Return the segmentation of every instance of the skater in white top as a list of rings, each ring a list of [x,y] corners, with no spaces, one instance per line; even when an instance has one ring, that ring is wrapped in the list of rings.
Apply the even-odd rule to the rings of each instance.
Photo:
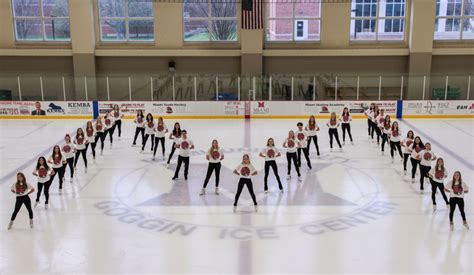
[[[186,181],[188,177],[189,164],[190,154],[190,150],[194,149],[194,143],[190,140],[188,139],[186,130],[182,130],[180,139],[176,141],[175,145],[178,150],[179,148],[179,152],[178,161],[174,176],[172,179],[174,180],[178,178],[178,176],[182,163],[184,163],[184,177]]]
[[[120,109],[119,105],[117,104],[116,103],[113,107],[113,111],[112,109],[114,120],[115,118],[115,123],[114,128],[116,127],[118,130],[118,136],[120,140],[121,135],[122,117],[123,119],[124,115]]]
[[[317,133],[320,129],[320,128],[315,119],[315,115],[311,115],[309,118],[308,124],[306,125],[305,130],[308,136],[308,143],[307,147],[308,151],[308,156],[310,153],[310,146],[312,141],[314,142],[318,156],[320,156]]]
[[[234,204],[234,212],[236,212],[237,205],[239,198],[244,186],[247,186],[248,189],[254,204],[255,211],[258,212],[258,206],[255,195],[252,181],[252,177],[257,176],[257,171],[251,163],[250,158],[248,154],[244,154],[242,158],[241,164],[237,166],[234,170],[234,174],[238,175],[240,178],[238,184],[237,192],[235,197]]]
[[[282,156],[278,150],[275,146],[273,138],[268,138],[266,147],[259,155],[259,156],[265,158],[265,163],[264,188],[264,192],[268,194],[268,177],[270,168],[273,168],[272,169],[277,180],[280,192],[283,192],[283,187],[279,176],[278,169],[275,158]]]
[[[37,183],[38,191],[36,199],[35,207],[39,204],[40,198],[43,188],[44,186],[45,205],[45,209],[48,209],[49,197],[49,190],[51,183],[51,176],[55,173],[53,169],[48,165],[46,160],[42,155],[38,160],[34,170],[32,174],[37,177]]]
[[[78,128],[73,142],[76,150],[75,149],[75,154],[74,169],[76,170],[77,163],[79,158],[79,155],[82,155],[82,158],[84,162],[85,168],[85,173],[87,173],[87,162],[86,149],[87,151],[85,136],[82,128]]]
[[[420,161],[420,185],[421,193],[423,193],[424,187],[423,189],[424,179],[428,177],[428,173],[431,169],[432,162],[438,158],[435,155],[431,150],[431,145],[430,143],[426,143],[424,149],[425,150],[423,150],[417,154],[416,158]]]
[[[375,103],[371,103],[369,108],[366,110],[365,110],[364,114],[367,118],[368,134],[369,138],[369,140],[372,132],[373,119],[374,120],[373,114],[373,110],[375,106]]]
[[[414,183],[415,179],[416,172],[417,166],[421,165],[420,164],[419,153],[424,149],[424,145],[419,136],[416,136],[414,140],[410,147],[411,152],[410,157],[411,162],[412,166],[412,183]]]
[[[327,124],[326,124],[329,129],[328,130],[329,135],[330,139],[330,148],[332,152],[333,146],[333,139],[335,138],[338,145],[340,149],[341,152],[342,150],[342,146],[340,142],[338,132],[338,128],[340,124],[337,119],[336,114],[335,112],[332,112],[330,116],[330,119]]]
[[[283,147],[286,148],[287,168],[287,180],[291,179],[291,162],[293,162],[296,171],[298,176],[298,180],[301,181],[301,176],[298,164],[297,157],[297,143],[294,132],[293,130],[290,130],[288,134],[288,138],[284,141]]]
[[[308,146],[307,147],[308,137],[307,133],[303,128],[303,123],[299,122],[297,124],[298,129],[295,133],[295,135],[297,139],[297,143],[298,161],[298,167],[301,167],[301,153],[303,152],[304,155],[309,169],[312,169],[311,162],[309,157]]]
[[[58,175],[59,185],[59,192],[61,193],[62,189],[64,173],[64,166],[67,162],[61,151],[61,148],[57,145],[56,144],[53,148],[52,154],[48,160],[48,162],[55,173],[51,176],[50,181],[52,185],[52,183],[56,175]]]
[[[113,136],[116,126],[115,122],[115,118],[113,114],[108,111],[107,111],[104,117],[105,125],[105,138],[108,134],[109,135],[110,145],[111,148],[113,144]]]
[[[342,129],[343,139],[343,145],[345,145],[346,131],[347,131],[349,137],[352,144],[354,144],[353,141],[353,139],[351,133],[351,125],[352,117],[350,114],[348,107],[344,107],[342,114],[340,118],[341,125]]]
[[[212,143],[211,148],[207,151],[206,158],[209,162],[207,171],[203,186],[200,195],[205,195],[205,191],[208,183],[214,170],[215,172],[215,194],[219,194],[219,183],[221,166],[221,162],[224,158],[224,154],[223,150],[219,146],[218,140],[213,140]]]
[[[390,150],[392,161],[393,164],[394,160],[394,151],[397,149],[401,160],[403,160],[403,158],[400,140],[401,140],[401,131],[400,129],[397,121],[394,121],[392,125],[389,136],[390,142]]]
[[[104,145],[104,141],[106,137],[105,128],[101,117],[99,116],[96,120],[94,128],[95,128],[95,141],[96,145],[99,140],[100,140],[101,144],[101,148],[100,152],[101,156],[103,153]]]
[[[464,210],[464,194],[467,194],[469,191],[469,187],[462,179],[461,173],[459,171],[455,171],[453,177],[453,179],[445,184],[445,191],[450,193],[450,201],[449,199],[450,206],[450,211],[449,215],[450,223],[450,229],[454,230],[453,217],[456,206],[458,206],[463,220],[463,224],[467,230],[469,226],[467,222],[466,217]]]
[[[407,162],[412,152],[411,145],[413,144],[414,140],[414,134],[412,130],[409,130],[407,133],[407,137],[403,140],[402,145],[403,148],[404,146],[403,159],[404,173],[406,176],[407,170]]]
[[[90,147],[92,152],[93,158],[95,161],[96,153],[95,149],[96,147],[96,131],[94,128],[92,121],[88,121],[86,125],[85,133],[86,137],[85,136],[86,142],[86,153],[90,145]]]
[[[62,145],[61,147],[62,153],[64,156],[66,160],[66,164],[63,165],[64,173],[65,174],[67,166],[68,168],[69,166],[70,174],[70,179],[71,183],[73,181],[74,173],[74,156],[75,150],[74,145],[69,134],[66,134],[64,140],[65,141]]]
[[[158,146],[158,145],[161,141],[162,157],[163,161],[165,158],[165,136],[167,132],[168,134],[168,129],[165,123],[164,122],[163,117],[158,117],[158,121],[156,126],[154,129],[155,135],[154,150],[153,159],[155,159],[156,153]]]
[[[449,209],[449,202],[445,193],[444,188],[444,182],[448,175],[448,173],[444,165],[444,161],[443,158],[438,158],[434,167],[432,167],[428,174],[432,187],[432,194],[433,210],[436,211],[436,193],[437,189],[439,189],[446,204]]]
[[[149,137],[152,137],[150,138],[151,142],[151,151],[155,150],[154,149],[155,139],[155,131],[154,133],[155,124],[153,116],[151,113],[148,113],[146,117],[145,128],[145,134],[144,139],[142,145],[142,151],[141,149],[142,153],[144,150]]]
[[[178,122],[177,121],[174,125],[173,129],[169,136],[169,139],[173,140],[173,144],[172,145],[170,154],[168,158],[167,165],[168,168],[170,163],[176,149],[176,141],[180,139],[182,131],[181,130],[180,123]]]
[[[10,222],[8,226],[8,230],[11,230],[17,215],[23,204],[24,204],[27,209],[29,216],[30,224],[30,228],[33,228],[33,213],[30,199],[29,194],[31,194],[36,190],[28,183],[27,183],[26,179],[23,173],[19,172],[16,176],[16,182],[12,185],[10,189],[13,194],[15,194],[16,198],[15,207],[11,217]]]
[[[382,139],[381,150],[383,156],[384,154],[385,143],[389,144],[389,137],[391,133],[391,119],[390,115],[386,115],[383,121],[379,126],[380,126],[380,130],[382,135]]]
[[[141,143],[143,144],[145,128],[145,120],[143,110],[138,110],[137,113],[136,118],[135,116],[134,122],[136,125],[135,133],[132,146],[136,145],[136,141],[139,134],[141,135]]]

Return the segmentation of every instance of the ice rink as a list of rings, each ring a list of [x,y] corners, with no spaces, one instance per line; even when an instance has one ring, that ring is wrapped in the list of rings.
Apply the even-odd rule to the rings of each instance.
[[[176,153],[168,170],[159,152],[159,160],[153,162],[149,142],[144,153],[140,153],[140,147],[131,147],[135,126],[131,120],[124,120],[122,138],[116,138],[111,149],[107,138],[104,153],[93,160],[88,151],[89,169],[85,174],[82,159],[78,164],[77,175],[71,184],[67,171],[64,193],[59,195],[57,177],[52,185],[49,210],[41,203],[34,211],[35,229],[29,229],[27,210],[22,207],[12,230],[6,230],[16,199],[9,190],[17,171],[24,171],[30,184],[36,187],[36,179],[31,173],[39,155],[50,156],[52,145],[61,144],[65,134],[85,125],[85,120],[0,120],[0,216],[0,274],[17,273],[166,273],[241,274],[258,273],[281,274],[295,273],[386,274],[400,273],[455,274],[473,274],[474,251],[473,230],[463,228],[459,210],[455,212],[453,232],[449,230],[448,210],[443,203],[441,195],[437,194],[438,210],[433,213],[430,184],[426,185],[424,194],[420,194],[418,180],[412,185],[409,175],[405,176],[398,157],[392,165],[388,145],[384,157],[376,144],[367,139],[367,120],[356,120],[351,124],[355,146],[346,141],[343,152],[329,150],[329,139],[326,125],[319,132],[320,158],[316,157],[315,147],[311,147],[312,170],[308,170],[303,159],[302,168],[303,181],[299,184],[294,172],[291,180],[286,180],[286,159],[284,155],[277,160],[285,193],[280,193],[275,179],[270,172],[268,194],[263,193],[263,174],[264,160],[257,155],[265,146],[267,138],[273,137],[280,148],[290,129],[296,130],[296,120],[180,120],[196,147],[191,156],[189,180],[171,181],[177,158]],[[466,183],[474,190],[474,149],[474,120],[403,120],[401,126],[403,137],[410,128],[426,142],[431,142],[433,153],[444,158],[450,179],[454,170],[460,170]],[[250,152],[252,161],[259,173],[254,182],[259,208],[255,214],[247,188],[243,191],[237,212],[233,213],[232,204],[239,178],[231,173],[239,163],[244,152]],[[205,152],[210,146],[212,139],[218,139],[225,150],[219,195],[214,194],[214,177],[209,181],[207,196],[199,196],[207,167]],[[474,227],[472,192],[465,196],[467,220]],[[171,141],[166,139],[166,157],[170,151]],[[170,130],[176,120],[164,120]],[[326,122],[318,119],[320,125]]]

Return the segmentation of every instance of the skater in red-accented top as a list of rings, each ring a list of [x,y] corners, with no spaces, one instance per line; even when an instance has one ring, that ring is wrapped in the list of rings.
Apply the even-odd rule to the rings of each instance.
[[[446,204],[449,209],[449,202],[445,193],[444,188],[444,182],[448,175],[448,173],[444,165],[444,161],[443,158],[438,158],[434,167],[432,167],[428,174],[432,187],[432,193],[433,211],[436,211],[436,193],[437,189],[439,189]]]
[[[430,143],[426,143],[423,150],[417,154],[416,158],[420,161],[420,189],[422,194],[424,190],[424,179],[428,177],[428,173],[431,169],[432,162],[438,158],[435,155],[431,150],[431,145]]]
[[[278,169],[275,158],[282,156],[278,150],[275,146],[273,138],[268,138],[266,147],[259,155],[259,156],[265,158],[265,165],[264,172],[265,170],[264,181],[264,192],[268,194],[268,177],[270,168],[273,168],[272,169],[277,180],[280,192],[283,192],[283,187],[279,176]]]
[[[364,114],[367,118],[368,132],[369,139],[371,138],[371,134],[373,139],[373,127],[374,115],[374,111],[375,103],[371,103],[369,108],[364,112]]]
[[[145,128],[145,120],[143,110],[138,110],[137,113],[136,118],[135,116],[134,123],[136,124],[136,128],[134,137],[132,146],[136,145],[136,141],[139,134],[141,135],[141,143],[143,144]]]
[[[148,113],[146,117],[145,128],[145,134],[143,142],[141,151],[143,152],[144,150],[149,137],[150,137],[151,143],[151,151],[153,151],[155,143],[155,131],[154,133],[155,124],[153,116],[151,113]]]
[[[298,164],[297,155],[297,142],[294,131],[290,130],[288,134],[288,138],[284,141],[283,147],[286,148],[287,168],[287,180],[291,179],[291,163],[292,161],[294,165],[298,176],[298,181],[301,181],[301,176]]]
[[[96,157],[96,153],[95,149],[97,144],[96,141],[96,131],[94,128],[92,121],[88,121],[86,125],[85,133],[86,145],[86,154],[89,147],[90,146],[92,153],[94,161]]]
[[[306,125],[305,130],[308,136],[308,142],[307,146],[308,152],[308,156],[310,153],[310,147],[312,140],[314,143],[316,148],[317,154],[317,156],[320,156],[317,133],[320,129],[320,128],[315,119],[314,115],[311,115],[309,118],[308,124]]]
[[[380,124],[380,128],[382,139],[381,150],[383,156],[384,154],[385,143],[389,144],[389,137],[391,133],[391,120],[390,115],[386,115],[384,118],[383,122]]]
[[[56,175],[58,175],[59,185],[59,189],[61,193],[62,189],[64,173],[64,166],[67,162],[61,151],[61,148],[57,145],[56,144],[53,148],[52,154],[48,160],[48,162],[55,173],[51,176],[50,182],[52,183]]]
[[[8,230],[11,230],[17,215],[23,204],[24,204],[27,209],[29,215],[30,223],[30,228],[33,228],[33,213],[31,205],[31,201],[29,195],[35,191],[34,187],[27,183],[26,179],[23,173],[19,172],[16,177],[16,182],[10,187],[11,191],[16,197],[16,201],[14,210],[11,217],[10,222],[8,226]]]
[[[414,134],[412,130],[409,130],[407,133],[407,137],[403,140],[402,145],[404,148],[403,157],[404,175],[408,174],[407,173],[407,162],[412,152],[411,144],[412,145],[414,141]]]
[[[41,156],[38,160],[35,169],[32,174],[36,176],[37,178],[37,183],[38,191],[36,199],[35,207],[39,204],[41,193],[44,186],[44,195],[46,200],[45,203],[45,209],[48,209],[49,197],[49,190],[51,183],[51,176],[55,173],[53,169],[48,165],[46,160],[45,158]]]
[[[236,210],[239,197],[245,185],[248,189],[254,204],[255,212],[259,211],[258,210],[258,206],[255,195],[252,181],[252,177],[257,176],[257,171],[251,163],[250,158],[248,154],[244,154],[242,158],[241,164],[237,166],[234,170],[234,174],[238,175],[240,178],[238,184],[237,192],[235,197],[234,204],[234,213]]]
[[[303,153],[304,155],[309,169],[312,169],[311,162],[309,157],[308,146],[307,147],[308,137],[307,133],[303,128],[303,123],[299,122],[297,124],[298,129],[295,133],[298,143],[297,142],[298,148],[297,146],[298,158],[298,166],[301,167],[301,154]]]
[[[469,187],[462,179],[461,173],[457,170],[453,175],[453,179],[445,184],[444,188],[446,192],[449,192],[450,196],[450,211],[449,215],[450,223],[450,229],[454,230],[453,217],[456,206],[458,206],[463,220],[463,224],[467,230],[469,226],[467,222],[466,217],[464,210],[464,194],[467,194],[469,191]]]
[[[76,169],[77,163],[80,155],[82,155],[82,158],[84,162],[85,168],[85,173],[87,173],[87,162],[86,149],[87,151],[85,136],[82,128],[78,128],[73,142],[76,150],[75,156],[74,167],[75,171]]]
[[[339,120],[340,120],[342,129],[343,137],[343,145],[345,145],[346,131],[347,131],[349,137],[352,144],[353,146],[353,139],[351,133],[351,125],[352,117],[350,114],[348,107],[345,107]]]
[[[66,164],[63,165],[64,173],[65,174],[67,166],[68,168],[69,166],[70,174],[70,179],[71,183],[73,181],[74,173],[74,156],[75,150],[74,145],[69,134],[66,134],[64,140],[65,141],[62,145],[61,147],[62,153],[64,156],[66,160]]]
[[[400,129],[397,121],[394,121],[392,125],[389,136],[390,144],[390,150],[392,161],[393,164],[394,160],[394,153],[397,149],[401,160],[403,160],[401,145],[400,140],[401,142],[401,131]]]
[[[168,168],[170,163],[176,149],[176,141],[180,139],[181,137],[182,132],[181,129],[180,124],[179,122],[175,122],[174,127],[172,131],[169,136],[169,139],[173,140],[173,142],[170,154],[168,158],[167,165]]]
[[[121,135],[122,117],[123,119],[124,115],[120,108],[118,104],[115,104],[113,107],[112,114],[115,120],[114,128],[115,130],[115,126],[118,130],[118,136],[120,140]],[[113,132],[112,133],[113,135]]]
[[[153,159],[155,159],[156,153],[158,146],[158,145],[161,141],[162,156],[162,159],[165,160],[165,137],[167,132],[168,134],[168,129],[165,123],[164,122],[163,117],[158,117],[158,121],[154,130],[155,132],[155,139],[154,150]]]
[[[94,128],[96,132],[95,138],[95,142],[97,145],[97,143],[100,139],[101,144],[101,148],[100,152],[101,156],[103,153],[104,145],[104,141],[106,137],[105,129],[102,118],[99,116],[96,120],[94,127]]]
[[[330,139],[330,148],[332,152],[333,146],[333,139],[335,138],[338,145],[340,149],[341,152],[342,150],[342,146],[340,142],[338,132],[338,128],[340,125],[340,124],[337,119],[336,114],[335,112],[332,112],[330,116],[330,118],[327,124],[326,124],[329,129],[328,130],[329,135]]]
[[[206,156],[206,160],[209,162],[207,171],[203,186],[200,195],[205,195],[205,191],[208,183],[214,170],[215,172],[215,194],[219,195],[219,183],[221,166],[221,162],[224,158],[224,154],[223,150],[219,146],[218,140],[213,140],[211,147],[207,152]]]
[[[104,118],[105,126],[105,133],[104,131],[105,138],[108,134],[109,136],[110,144],[110,148],[112,148],[113,142],[113,135],[116,127],[115,126],[115,118],[113,114],[108,111],[105,114]]]
[[[418,154],[424,149],[424,145],[419,136],[416,136],[413,143],[410,147],[411,151],[410,159],[412,164],[412,178],[411,182],[414,183],[417,166],[421,165],[420,164],[420,160]]]

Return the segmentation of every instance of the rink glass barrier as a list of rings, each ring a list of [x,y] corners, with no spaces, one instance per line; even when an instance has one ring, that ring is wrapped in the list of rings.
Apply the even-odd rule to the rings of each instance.
[[[246,118],[263,119],[285,119],[298,118],[305,119],[314,114],[317,118],[329,118],[331,112],[335,112],[340,115],[344,107],[348,107],[354,119],[365,119],[364,111],[369,107],[372,102],[377,105],[393,118],[474,118],[474,100],[440,100],[408,101],[396,100],[374,101],[264,101],[255,101],[113,101],[0,101],[0,119],[32,119],[59,119],[63,118],[82,119],[91,119],[110,111],[114,105],[118,105],[126,119],[135,118],[137,110],[144,110],[145,114],[152,113],[155,117],[159,116],[176,119],[242,119]],[[39,115],[35,115],[37,106],[40,108]]]

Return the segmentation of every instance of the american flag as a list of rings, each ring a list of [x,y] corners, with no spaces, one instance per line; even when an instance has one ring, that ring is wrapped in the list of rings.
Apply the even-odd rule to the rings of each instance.
[[[263,0],[242,0],[242,29],[263,29]]]

